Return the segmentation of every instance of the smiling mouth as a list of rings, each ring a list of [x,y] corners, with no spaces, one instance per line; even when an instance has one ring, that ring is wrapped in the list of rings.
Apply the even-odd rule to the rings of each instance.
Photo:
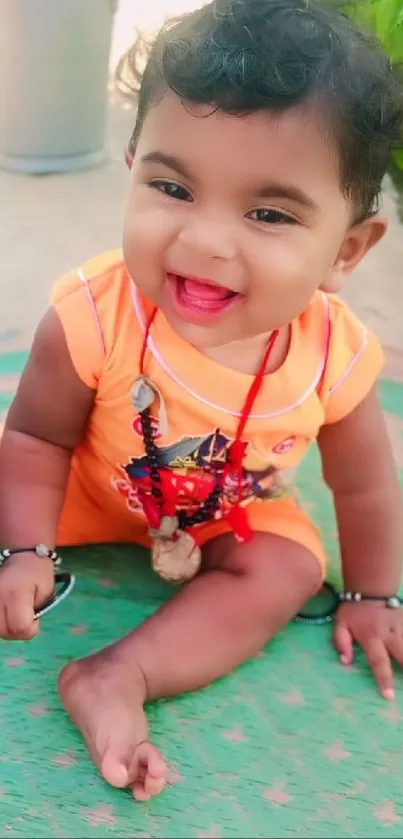
[[[167,278],[172,290],[176,304],[185,312],[196,315],[205,316],[219,314],[226,310],[228,306],[235,302],[241,295],[221,286],[217,285],[210,281],[197,280],[192,278],[185,277],[175,274],[168,274]]]

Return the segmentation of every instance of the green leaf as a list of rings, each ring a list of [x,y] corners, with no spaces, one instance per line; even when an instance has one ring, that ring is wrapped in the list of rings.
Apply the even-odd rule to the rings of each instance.
[[[376,31],[376,21],[378,10],[380,0],[376,0],[376,2],[369,2],[369,0],[358,0],[355,6],[352,16],[357,24],[365,28],[370,27]]]
[[[390,59],[394,65],[403,65],[403,0],[344,0],[338,0],[339,7],[341,11],[363,29],[372,29],[388,54]],[[337,0],[328,0],[331,4]]]
[[[392,151],[392,155],[393,159],[399,169],[403,170],[403,148]]]
[[[376,33],[379,39],[387,49],[392,34],[397,28],[399,19],[402,11],[402,0],[377,0],[377,4],[373,4],[377,6],[376,15],[376,21],[375,25]]]
[[[389,56],[391,60],[394,64],[403,64],[403,23],[398,26],[391,32],[388,40],[387,49]]]

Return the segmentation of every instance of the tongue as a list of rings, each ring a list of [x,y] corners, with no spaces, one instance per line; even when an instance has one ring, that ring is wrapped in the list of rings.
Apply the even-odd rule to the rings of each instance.
[[[188,279],[184,279],[183,283],[184,291],[191,298],[208,301],[215,301],[227,299],[230,295],[230,293],[227,289],[217,286],[213,286]]]

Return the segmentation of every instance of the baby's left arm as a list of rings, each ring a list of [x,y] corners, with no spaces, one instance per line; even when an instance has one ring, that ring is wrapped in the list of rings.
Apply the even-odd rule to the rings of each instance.
[[[333,493],[338,526],[345,590],[383,598],[396,594],[400,583],[403,547],[403,515],[401,495],[389,439],[375,387],[352,413],[335,423],[323,426],[318,439],[322,459],[324,479]],[[403,667],[403,608],[390,609],[380,600],[366,600],[358,603],[344,603],[338,610],[335,627],[334,642],[343,663],[348,664],[353,661],[353,643],[357,642],[364,650],[380,691],[385,699],[394,699],[391,657]]]

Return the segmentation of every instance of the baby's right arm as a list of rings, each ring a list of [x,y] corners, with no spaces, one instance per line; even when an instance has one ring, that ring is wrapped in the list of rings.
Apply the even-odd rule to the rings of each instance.
[[[11,549],[33,548],[42,542],[52,549],[55,545],[57,527],[67,483],[72,452],[84,435],[87,422],[96,394],[80,380],[71,361],[62,327],[57,313],[50,308],[38,326],[30,356],[8,415],[0,447],[0,544]],[[4,565],[0,573],[0,637],[9,639],[30,638],[36,634],[38,622],[34,622],[34,610],[51,595],[53,588],[53,565],[51,560],[40,558],[33,552],[13,555]]]

